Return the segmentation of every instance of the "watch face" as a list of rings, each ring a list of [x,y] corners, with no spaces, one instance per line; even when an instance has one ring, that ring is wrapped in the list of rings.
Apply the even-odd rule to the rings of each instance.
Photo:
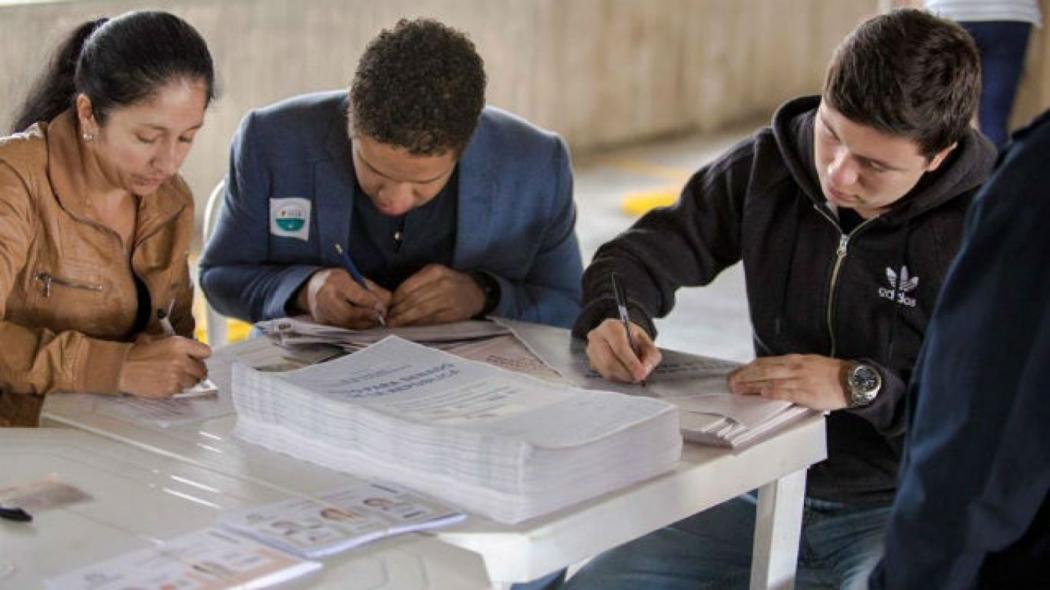
[[[872,367],[865,365],[859,365],[851,371],[849,380],[851,387],[855,392],[869,395],[877,391],[880,384],[880,379],[878,374]]]

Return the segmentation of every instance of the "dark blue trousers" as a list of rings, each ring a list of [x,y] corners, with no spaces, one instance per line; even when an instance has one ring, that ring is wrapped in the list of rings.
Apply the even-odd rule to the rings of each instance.
[[[959,23],[973,36],[981,56],[982,76],[982,91],[978,116],[980,129],[1001,151],[1009,139],[1008,122],[1018,88],[1031,28],[1031,23],[1012,21],[989,21],[985,22],[967,22]]]

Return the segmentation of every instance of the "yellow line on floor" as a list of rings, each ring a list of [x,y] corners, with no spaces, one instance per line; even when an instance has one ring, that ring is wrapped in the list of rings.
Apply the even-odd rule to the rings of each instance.
[[[684,184],[693,171],[687,169],[657,164],[641,160],[629,159],[611,158],[606,160],[601,160],[602,164],[625,171],[649,177],[676,183]]]

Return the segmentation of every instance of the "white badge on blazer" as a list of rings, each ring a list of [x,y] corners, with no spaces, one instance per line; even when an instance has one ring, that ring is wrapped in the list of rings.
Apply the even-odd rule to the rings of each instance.
[[[297,238],[306,242],[309,238],[309,234],[311,211],[311,201],[305,198],[295,197],[288,197],[284,198],[270,198],[270,231],[272,235],[283,237]]]

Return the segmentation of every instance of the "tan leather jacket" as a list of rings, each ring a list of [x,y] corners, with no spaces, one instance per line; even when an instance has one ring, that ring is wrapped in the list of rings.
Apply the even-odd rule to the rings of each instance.
[[[193,229],[193,203],[189,188],[176,176],[150,196],[139,199],[138,216],[132,244],[125,244],[116,232],[90,219],[90,205],[83,190],[85,163],[95,156],[79,140],[72,111],[68,111],[47,124],[41,123],[20,134],[0,139],[0,426],[36,426],[44,394],[61,391],[103,393],[117,393],[120,370],[135,334],[130,334],[138,307],[133,272],[147,286],[152,306],[147,332],[162,333],[155,312],[174,301],[171,319],[179,335],[191,336],[195,324],[191,314],[192,290],[186,259]]]

